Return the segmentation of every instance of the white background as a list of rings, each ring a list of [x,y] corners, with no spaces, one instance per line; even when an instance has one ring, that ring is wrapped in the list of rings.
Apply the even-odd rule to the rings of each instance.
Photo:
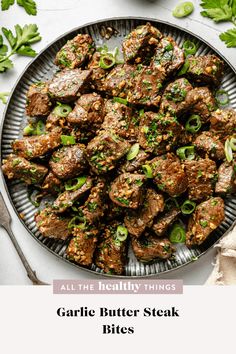
[[[195,1],[195,11],[190,17],[183,19],[176,19],[171,14],[172,10],[178,2],[174,0],[52,0],[37,0],[38,8],[38,17],[29,16],[16,5],[6,12],[0,12],[0,26],[12,28],[17,22],[21,25],[37,22],[43,39],[33,47],[37,50],[42,50],[46,45],[65,32],[77,26],[103,18],[125,16],[145,16],[164,20],[191,30],[212,44],[235,66],[236,62],[236,49],[227,49],[218,37],[220,32],[229,28],[230,24],[216,24],[200,15],[199,1]],[[43,280],[51,283],[52,279],[63,278],[71,278],[75,279],[96,277],[80,271],[58,259],[40,246],[26,231],[14,213],[8,201],[8,204],[13,220],[12,226],[19,243],[33,268],[37,271],[38,276]],[[0,284],[30,284],[30,283],[11,243],[4,230],[0,228]],[[211,250],[198,261],[180,270],[171,273],[164,278],[182,278],[185,284],[203,284],[212,270],[212,264],[214,257],[214,250]],[[0,92],[11,90],[15,82],[29,61],[27,57],[14,57],[15,68],[0,77]],[[6,197],[1,179],[0,179],[0,189]],[[4,107],[0,103],[0,116],[1,120]],[[199,329],[200,333],[204,329]],[[186,337],[186,333],[181,334]]]

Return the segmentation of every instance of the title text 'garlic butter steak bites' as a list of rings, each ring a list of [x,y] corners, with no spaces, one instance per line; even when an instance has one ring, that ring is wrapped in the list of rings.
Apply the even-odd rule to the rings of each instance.
[[[35,215],[37,227],[44,237],[63,240],[67,248],[66,253],[69,260],[85,267],[99,267],[104,273],[124,275],[128,260],[127,255],[129,244],[138,261],[146,263],[174,258],[175,249],[174,243],[185,242],[188,247],[200,246],[208,237],[214,238],[213,232],[224,219],[224,196],[236,191],[235,156],[231,149],[235,150],[236,128],[236,113],[231,107],[223,108],[215,95],[224,73],[223,62],[215,55],[190,55],[171,38],[164,35],[149,22],[134,29],[123,41],[119,54],[116,48],[96,47],[91,35],[78,33],[75,38],[71,38],[58,52],[55,59],[58,70],[48,82],[36,82],[28,88],[26,114],[30,117],[23,133],[23,137],[12,142],[13,153],[3,160],[3,172],[8,179],[18,179],[25,183],[38,194],[38,201],[43,198],[40,209]],[[44,197],[49,198],[50,202],[45,208]]]

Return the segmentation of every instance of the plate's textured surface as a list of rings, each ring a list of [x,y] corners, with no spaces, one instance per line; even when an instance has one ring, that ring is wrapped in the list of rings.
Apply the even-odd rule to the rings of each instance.
[[[28,67],[19,80],[10,99],[7,109],[2,130],[1,153],[3,159],[11,152],[11,141],[22,136],[22,131],[26,123],[25,109],[26,95],[29,86],[36,81],[44,81],[50,79],[57,69],[53,62],[57,51],[64,45],[67,40],[72,38],[78,33],[87,33],[92,36],[97,46],[102,46],[105,42],[111,50],[120,46],[122,39],[134,28],[138,25],[146,22],[148,19],[112,19],[110,20],[97,22],[72,31],[54,42],[41,53]],[[226,198],[226,217],[224,221],[220,226],[201,247],[190,250],[184,245],[178,246],[174,260],[160,261],[150,265],[146,265],[138,263],[131,251],[129,251],[129,262],[126,267],[125,272],[125,276],[140,277],[160,274],[177,268],[187,264],[204,253],[232,227],[236,218],[236,196]],[[34,215],[37,209],[32,205],[28,198],[27,188],[25,184],[17,181],[11,182],[6,182],[9,197],[17,213],[24,216],[24,221],[22,221],[31,234],[35,238],[50,251],[67,262],[65,252],[68,241],[59,241],[43,237],[38,231],[34,221]],[[180,46],[187,38],[198,42],[198,48],[197,55],[202,55],[216,52],[211,47],[200,39],[186,31],[158,21],[150,20],[158,29],[166,35],[172,36]],[[226,89],[229,95],[230,101],[229,105],[236,109],[236,76],[234,70],[225,62],[225,74],[220,88]],[[103,26],[111,26],[118,30],[118,35],[107,41],[102,39],[98,30]],[[92,265],[91,271],[101,275],[101,270]],[[79,268],[82,267],[70,263]]]

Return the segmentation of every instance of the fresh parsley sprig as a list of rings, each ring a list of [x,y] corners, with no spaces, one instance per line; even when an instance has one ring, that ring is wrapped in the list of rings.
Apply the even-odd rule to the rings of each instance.
[[[5,104],[7,103],[7,97],[11,94],[8,92],[0,92],[0,99],[4,105]]]
[[[201,13],[202,16],[210,18],[215,22],[218,22],[227,21],[231,22],[236,26],[236,0],[202,0],[201,4],[200,4],[204,10]],[[236,47],[236,27],[235,27],[226,31],[221,34],[220,35],[220,39],[226,43],[227,47]]]
[[[16,1],[18,5],[24,8],[27,13],[27,14],[36,16],[35,15],[37,14],[37,6],[35,1],[33,0],[16,0]],[[15,0],[1,0],[1,9],[4,11],[9,9],[10,7],[10,6],[14,5],[15,1]]]
[[[15,36],[11,30],[3,27],[2,31],[8,42],[10,46],[10,51],[6,44],[4,44],[2,35],[0,35],[0,73],[12,68],[13,64],[9,58],[15,54],[26,56],[33,57],[37,54],[34,49],[32,49],[31,45],[41,40],[41,37],[38,31],[38,28],[36,24],[30,24],[23,27],[19,25],[15,25]]]

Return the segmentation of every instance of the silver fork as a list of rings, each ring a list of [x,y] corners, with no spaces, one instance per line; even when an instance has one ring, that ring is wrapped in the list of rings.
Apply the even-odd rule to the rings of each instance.
[[[34,285],[50,285],[46,283],[38,279],[35,271],[33,271],[31,267],[23,253],[12,231],[11,226],[11,217],[8,210],[1,193],[0,191],[0,226],[2,226],[7,232],[19,256],[26,271],[29,278],[33,284]]]

